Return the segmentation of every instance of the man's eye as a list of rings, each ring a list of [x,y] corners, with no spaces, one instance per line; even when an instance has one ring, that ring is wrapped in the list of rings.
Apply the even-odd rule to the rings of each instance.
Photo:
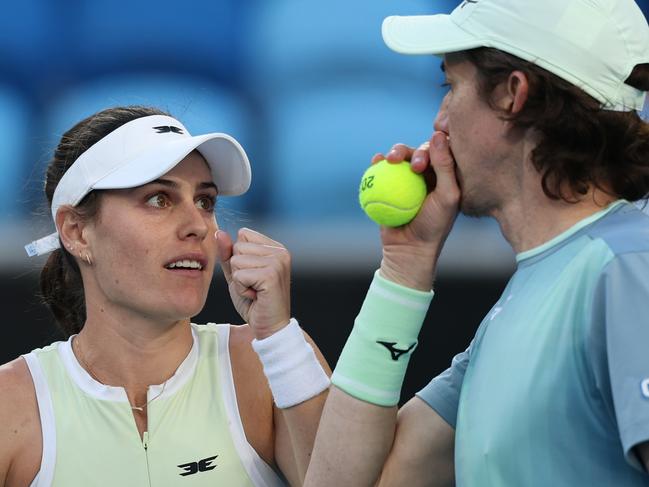
[[[203,210],[209,211],[213,211],[215,207],[216,201],[214,197],[210,197],[206,196],[202,197],[197,200],[197,207]]]
[[[169,206],[169,199],[163,193],[159,193],[152,196],[147,200],[147,204],[153,207],[158,208],[164,208]]]

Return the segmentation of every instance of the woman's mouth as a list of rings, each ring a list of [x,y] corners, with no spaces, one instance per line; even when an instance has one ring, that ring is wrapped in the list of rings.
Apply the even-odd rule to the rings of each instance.
[[[178,261],[172,262],[166,265],[165,268],[170,269],[176,269],[181,270],[179,269],[194,270],[202,270],[204,266],[202,263],[196,260],[183,259]]]

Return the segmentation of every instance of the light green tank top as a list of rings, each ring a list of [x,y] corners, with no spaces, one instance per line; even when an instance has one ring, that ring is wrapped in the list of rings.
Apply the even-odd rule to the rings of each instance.
[[[102,486],[138,487],[217,486],[237,487],[264,486],[272,487],[286,485],[247,442],[239,415],[228,352],[229,325],[208,324],[203,326],[192,325],[194,343],[189,354],[166,384],[148,387],[148,399],[159,396],[148,404],[148,431],[140,438],[124,388],[104,385],[94,380],[78,363],[72,351],[71,340],[55,343],[25,355],[35,386],[43,435],[43,452],[40,470],[30,487],[79,487]]]

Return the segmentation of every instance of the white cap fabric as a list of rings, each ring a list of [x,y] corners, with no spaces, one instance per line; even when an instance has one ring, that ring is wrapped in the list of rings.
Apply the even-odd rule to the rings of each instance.
[[[616,111],[642,110],[646,94],[624,83],[637,64],[649,63],[649,26],[641,10],[633,0],[465,0],[449,15],[411,16],[393,16],[385,19],[382,28],[383,39],[392,50],[405,54],[430,54],[439,55],[481,47],[489,47],[498,49],[538,65],[580,88],[601,102],[603,108]]]
[[[81,155],[64,174],[55,190],[51,210],[55,224],[58,209],[64,205],[76,206],[91,191],[97,189],[120,189],[137,187],[155,180],[168,172],[194,150],[198,150],[207,162],[220,195],[239,195],[246,192],[251,182],[251,171],[248,157],[240,144],[231,136],[221,133],[192,136],[178,120],[168,116],[154,115],[136,119],[121,126],[101,139]],[[59,234],[55,233],[29,244],[25,247],[29,256],[45,254],[59,247]]]

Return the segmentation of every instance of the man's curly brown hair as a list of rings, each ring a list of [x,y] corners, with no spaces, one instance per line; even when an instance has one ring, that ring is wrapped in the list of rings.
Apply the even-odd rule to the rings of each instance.
[[[649,126],[636,111],[618,112],[601,109],[601,103],[577,87],[542,68],[494,48],[480,48],[447,55],[447,62],[468,61],[478,69],[479,95],[496,110],[491,98],[496,86],[506,81],[513,71],[521,71],[528,77],[529,95],[523,109],[515,115],[502,115],[520,129],[532,128],[540,135],[540,141],[532,154],[532,162],[541,174],[544,193],[551,199],[573,202],[594,187],[620,198],[632,201],[646,197],[649,193]],[[649,63],[636,66],[626,83],[643,91],[649,91]]]

